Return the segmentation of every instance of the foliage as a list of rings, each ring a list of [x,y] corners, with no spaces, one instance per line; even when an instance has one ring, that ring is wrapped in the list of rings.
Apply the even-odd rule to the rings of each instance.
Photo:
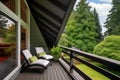
[[[9,28],[6,33],[5,36],[5,42],[8,43],[15,43],[16,41],[16,30],[14,29],[16,29],[14,24],[10,27]]]
[[[61,54],[62,50],[60,47],[53,47],[52,49],[51,47],[50,53],[54,58],[55,61],[59,61],[58,60]]]
[[[73,12],[70,18],[66,28],[66,33],[68,36],[68,41],[69,41],[68,45],[70,46],[74,46],[84,51],[91,52],[93,51],[95,45],[97,44],[96,39],[96,38],[98,35],[96,32],[96,27],[95,18],[93,14],[90,10],[90,5],[89,7],[87,2],[86,4],[86,0],[81,0],[78,4],[76,8],[76,11],[73,11]]]
[[[4,27],[8,26],[5,24],[9,21],[2,15],[0,15],[0,37],[5,37],[5,33],[7,29]]]
[[[120,35],[120,0],[112,0],[112,5],[113,5],[111,10],[109,11],[110,13],[108,16],[107,21],[106,19],[105,27],[107,28],[107,32],[106,30],[105,35]]]
[[[94,53],[98,55],[103,56],[114,59],[119,60],[120,60],[120,46],[119,48],[120,44],[120,36],[116,36],[113,35],[106,37],[105,40],[98,44],[94,49]]]
[[[102,30],[99,20],[98,12],[97,14],[95,7],[94,9],[94,13],[93,11],[94,14],[96,25],[97,26],[96,31],[98,34],[96,37],[96,38],[97,43],[99,43],[101,40],[102,42],[103,36],[101,32]]]
[[[69,37],[64,33],[63,33],[59,41],[58,45],[67,46],[68,46],[68,41],[67,37]]]
[[[1,26],[0,27],[0,37],[5,37],[6,29]]]

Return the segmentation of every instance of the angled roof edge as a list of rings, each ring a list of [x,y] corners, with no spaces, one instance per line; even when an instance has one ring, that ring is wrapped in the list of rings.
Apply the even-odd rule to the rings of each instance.
[[[61,36],[61,35],[63,32],[65,28],[65,26],[68,20],[73,9],[74,5],[76,1],[77,0],[71,0],[71,1],[67,10],[64,17],[63,22],[61,26],[61,28],[59,32],[58,36],[54,45],[57,45],[58,42]]]

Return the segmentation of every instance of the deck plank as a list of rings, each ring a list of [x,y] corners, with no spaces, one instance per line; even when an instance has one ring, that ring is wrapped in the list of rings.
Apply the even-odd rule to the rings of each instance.
[[[18,77],[14,80],[72,80],[70,77],[65,71],[62,67],[58,62],[53,62],[51,66],[50,64],[46,70],[43,70],[45,71],[41,73],[41,72],[38,71],[40,70],[34,71],[36,70],[32,71],[34,70],[27,70],[21,73],[20,72],[20,76],[19,74]]]

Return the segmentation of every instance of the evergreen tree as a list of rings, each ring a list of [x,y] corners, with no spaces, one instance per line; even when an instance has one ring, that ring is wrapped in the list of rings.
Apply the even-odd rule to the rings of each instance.
[[[109,14],[105,24],[106,29],[107,27],[107,32],[106,30],[105,35],[120,35],[120,0],[112,0],[112,4],[113,6],[111,10],[110,9],[110,14]]]
[[[68,35],[69,39],[69,43],[72,43],[69,45],[77,47],[84,51],[88,52],[92,52],[94,47],[95,47],[95,46],[97,42],[96,43],[96,38],[98,34],[96,32],[96,26],[95,19],[93,14],[90,10],[90,5],[89,7],[87,2],[86,4],[86,0],[81,0],[78,4],[76,8],[75,15],[74,13],[73,17],[68,24],[66,30],[66,34]]]
[[[102,41],[103,37],[101,32],[102,30],[99,20],[99,18],[98,13],[97,13],[95,8],[94,7],[94,12],[93,12],[95,17],[96,27],[97,25],[96,31],[98,34],[98,36],[96,38],[97,43],[100,43],[98,42]]]
[[[69,36],[73,33],[74,33],[74,25],[75,21],[74,17],[75,15],[75,11],[73,10],[69,18],[69,21],[68,21],[65,34],[67,35],[66,39],[68,40],[68,47],[70,47],[75,46],[75,42],[72,38],[72,37]]]

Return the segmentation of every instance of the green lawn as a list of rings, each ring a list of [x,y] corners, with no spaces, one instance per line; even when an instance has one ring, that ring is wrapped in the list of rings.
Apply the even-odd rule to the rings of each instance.
[[[118,70],[112,70],[110,69],[106,66],[97,62],[93,62],[95,61],[91,62],[91,64],[98,66],[102,68],[115,74],[119,76],[120,76],[120,71]]]
[[[83,64],[80,64],[75,66],[79,67],[78,68],[91,78],[93,79],[91,80],[111,80],[100,73],[94,70],[87,66]]]

